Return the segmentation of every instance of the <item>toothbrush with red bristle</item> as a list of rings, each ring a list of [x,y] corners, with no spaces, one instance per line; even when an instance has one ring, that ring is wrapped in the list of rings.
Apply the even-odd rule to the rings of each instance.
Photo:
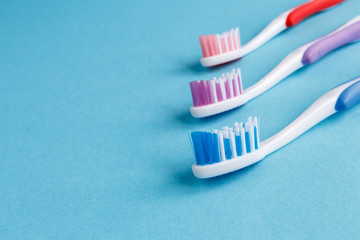
[[[204,67],[210,67],[219,65],[239,59],[258,48],[274,37],[288,28],[292,27],[299,23],[308,17],[338,4],[346,0],[313,0],[311,1],[289,10],[283,13],[273,20],[267,27],[248,43],[242,47],[241,46],[240,35],[239,28],[231,29],[231,31],[215,35],[203,35],[199,37],[203,57],[200,61]]]
[[[303,67],[311,64],[317,61],[330,52],[342,46],[360,40],[360,15],[348,22],[344,25],[333,32],[323,37],[309,43],[299,48],[292,52],[283,60],[269,73],[263,78],[255,84],[244,90],[242,82],[240,69],[234,70],[230,73],[224,74],[218,79],[197,81],[190,82],[191,94],[192,92],[193,105],[190,109],[192,116],[198,118],[206,117],[221,113],[235,108],[245,104],[249,101],[260,95],[297,70]]]

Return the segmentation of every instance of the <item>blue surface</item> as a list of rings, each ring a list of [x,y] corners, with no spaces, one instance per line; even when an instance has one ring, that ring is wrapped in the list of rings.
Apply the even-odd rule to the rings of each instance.
[[[209,130],[245,120],[250,116],[259,116],[261,120],[261,139],[269,137],[284,127],[321,95],[335,86],[360,74],[360,44],[352,44],[335,51],[320,61],[295,73],[268,92],[241,108],[204,120],[193,119],[189,112],[191,97],[188,82],[197,79],[211,78],[240,65],[246,88],[261,78],[292,50],[335,29],[359,13],[360,1],[351,0],[325,13],[316,15],[278,37],[257,51],[241,60],[218,68],[207,70],[199,65],[200,49],[197,37],[201,34],[222,32],[236,26],[240,26],[242,42],[247,42],[272,19],[284,10],[302,2],[298,0],[155,1],[25,1],[3,0],[0,10],[0,239],[357,239],[360,233],[360,188],[359,133],[360,106],[330,118],[284,148],[269,156],[263,161],[246,169],[226,176],[208,180],[199,180],[193,177],[190,167],[194,160],[187,133],[194,130]]]

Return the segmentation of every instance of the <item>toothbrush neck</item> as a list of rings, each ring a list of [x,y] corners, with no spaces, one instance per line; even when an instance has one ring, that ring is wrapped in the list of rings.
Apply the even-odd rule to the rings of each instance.
[[[250,41],[242,47],[243,51],[244,51],[244,55],[253,51],[283,31],[287,29],[287,27],[285,23],[288,16],[292,9],[290,9],[280,15],[272,21],[256,36]]]
[[[335,103],[330,91],[328,96],[321,98],[312,105],[302,114],[296,119],[286,127],[275,135],[262,142],[262,146],[267,155],[281,148],[323,120],[337,112],[334,107]]]
[[[291,53],[280,62],[275,68],[259,81],[244,91],[246,95],[249,100],[254,98],[260,95],[272,87],[291,74],[297,70],[304,66],[301,61],[302,56],[305,48],[302,47],[296,50]]]

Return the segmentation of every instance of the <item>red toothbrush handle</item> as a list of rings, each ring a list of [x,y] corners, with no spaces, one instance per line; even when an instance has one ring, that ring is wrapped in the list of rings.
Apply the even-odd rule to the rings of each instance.
[[[306,18],[314,14],[338,4],[345,1],[346,0],[314,0],[309,2],[308,2],[297,7],[288,15],[286,22],[286,27],[290,27],[294,26]]]

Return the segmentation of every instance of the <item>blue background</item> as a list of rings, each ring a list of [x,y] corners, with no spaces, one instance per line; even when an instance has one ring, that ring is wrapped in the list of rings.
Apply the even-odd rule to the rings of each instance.
[[[243,43],[248,42],[272,19],[285,10],[303,2],[294,0],[155,1],[27,1],[3,0],[0,9],[0,239],[320,239],[357,239],[360,233],[360,195],[359,126],[360,106],[326,120],[284,148],[269,156],[258,164],[225,176],[207,180],[199,180],[192,176],[191,166],[194,161],[187,134],[191,130],[209,130],[245,120],[251,115],[261,117],[261,139],[270,137],[293,120],[321,95],[340,83],[360,75],[360,44],[352,44],[335,51],[320,61],[293,74],[274,88],[243,107],[209,119],[193,119],[188,111],[192,103],[188,81],[211,78],[241,66],[245,88],[252,85],[267,73],[292,50],[333,30],[359,14],[360,1],[349,0],[340,6],[315,16],[278,36],[260,49],[241,60],[215,69],[205,69],[198,64],[201,55],[198,34],[217,33],[239,26]]]

